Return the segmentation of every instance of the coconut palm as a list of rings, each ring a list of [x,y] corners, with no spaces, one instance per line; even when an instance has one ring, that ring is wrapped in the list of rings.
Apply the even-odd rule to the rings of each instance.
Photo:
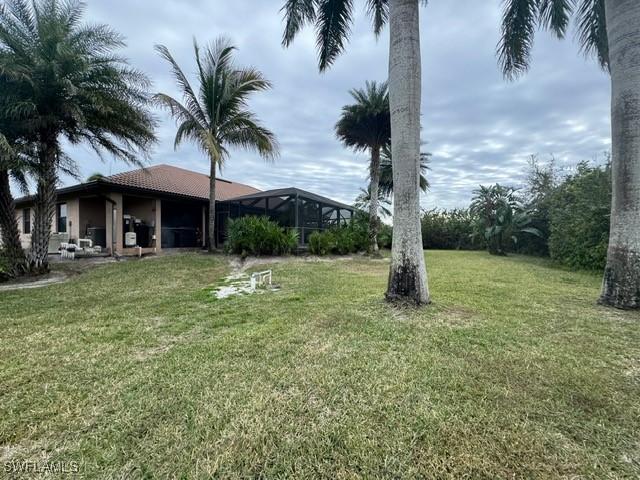
[[[365,0],[365,4],[372,20],[374,33],[378,36],[387,22],[390,26],[389,73],[389,91],[391,118],[391,132],[394,163],[393,171],[395,190],[393,244],[389,278],[386,298],[390,301],[411,301],[417,304],[429,303],[429,295],[420,224],[420,202],[419,179],[421,79],[419,5],[427,2],[423,0]],[[307,24],[315,25],[320,71],[326,70],[345,49],[354,19],[354,0],[287,0],[282,8],[285,19],[283,46],[289,46],[301,29]]]
[[[370,182],[367,190],[371,193],[368,205],[369,209],[369,253],[374,254],[378,252],[377,232],[379,223],[378,212],[379,185],[381,165],[381,151],[390,141],[391,131],[390,122],[389,99],[386,82],[379,84],[375,82],[366,82],[365,89],[354,89],[349,92],[356,103],[343,106],[341,116],[335,127],[337,136],[345,146],[352,148],[357,151],[366,151],[370,152],[369,171]]]
[[[21,138],[36,145],[36,159],[33,171],[37,186],[34,209],[34,221],[29,261],[31,269],[36,272],[48,270],[47,253],[56,198],[56,186],[60,167],[66,158],[61,149],[61,139],[66,139],[70,144],[87,143],[101,158],[105,152],[132,164],[140,164],[140,159],[154,140],[155,121],[148,108],[149,97],[145,92],[149,84],[147,77],[128,66],[127,62],[115,53],[124,46],[123,38],[105,25],[88,25],[80,23],[86,6],[79,1],[33,0],[6,0],[0,9],[0,74],[20,92],[18,100],[11,105],[5,104],[0,116],[12,115],[19,111],[25,120]]]
[[[170,64],[175,81],[183,97],[183,102],[163,93],[159,93],[154,96],[155,103],[169,111],[178,124],[174,145],[175,149],[186,139],[193,141],[208,158],[210,163],[210,183],[208,248],[212,252],[216,246],[215,223],[215,191],[216,169],[221,169],[229,154],[228,147],[233,147],[254,150],[267,160],[273,160],[278,155],[278,147],[274,134],[261,125],[255,115],[249,110],[247,102],[252,94],[270,89],[271,85],[258,70],[251,68],[242,68],[234,66],[233,61],[234,48],[226,38],[220,38],[202,51],[194,39],[194,52],[197,70],[198,91],[192,88],[187,77],[183,72],[166,47],[161,45],[155,46],[158,53]]]
[[[613,189],[609,246],[600,303],[620,308],[640,308],[640,112],[640,71],[637,60],[640,56],[640,3],[636,0],[506,0],[502,25],[502,37],[498,48],[499,60],[505,75],[510,78],[527,71],[535,32],[538,27],[547,28],[561,38],[566,34],[572,15],[576,18],[579,39],[584,52],[595,55],[601,66],[611,74],[612,98],[612,175]]]

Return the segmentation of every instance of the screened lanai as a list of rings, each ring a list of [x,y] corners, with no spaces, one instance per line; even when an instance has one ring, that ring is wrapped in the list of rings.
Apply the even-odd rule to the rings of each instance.
[[[229,219],[234,219],[249,215],[266,216],[277,222],[283,227],[298,229],[300,245],[306,245],[311,233],[340,225],[344,225],[351,221],[355,209],[351,206],[296,188],[286,188],[255,193],[216,203],[216,227],[218,244],[224,243]]]

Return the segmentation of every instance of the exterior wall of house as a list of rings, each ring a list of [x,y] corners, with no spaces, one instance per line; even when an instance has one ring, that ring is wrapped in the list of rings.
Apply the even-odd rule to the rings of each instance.
[[[149,247],[142,250],[145,253],[162,251],[162,220],[163,202],[162,198],[131,195],[115,192],[109,192],[100,196],[67,198],[57,202],[67,204],[67,233],[58,233],[58,214],[57,207],[52,220],[50,249],[48,253],[58,253],[58,248],[61,242],[76,241],[81,238],[87,238],[87,227],[105,227],[106,252],[124,255],[134,255],[138,253],[137,249],[126,249],[123,240],[123,215],[128,214],[143,220],[147,224],[153,226],[152,232],[155,238],[150,241]],[[206,206],[200,207],[192,200],[184,200],[186,209],[196,209],[197,226],[205,233],[207,223]],[[31,234],[24,233],[23,212],[26,208],[16,208],[16,214],[23,248],[29,249],[31,244]],[[206,246],[206,235],[201,232],[201,240],[202,246]],[[34,211],[31,205],[31,226],[33,230],[34,218]],[[180,203],[183,201],[171,199],[169,203]]]

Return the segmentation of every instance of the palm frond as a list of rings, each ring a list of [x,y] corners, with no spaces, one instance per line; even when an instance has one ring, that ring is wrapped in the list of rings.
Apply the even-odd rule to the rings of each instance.
[[[605,0],[583,0],[577,11],[577,37],[583,52],[587,55],[594,55],[603,69],[608,71],[609,67],[609,60],[608,37],[606,25],[605,6]]]
[[[378,37],[381,33],[388,20],[389,14],[389,9],[388,0],[367,0],[367,12],[372,21],[373,33]]]
[[[190,84],[188,79],[175,60],[166,46],[162,45],[156,45],[155,49],[171,66],[174,79],[180,90],[184,98],[185,102],[184,108],[195,118],[202,124],[207,124],[207,119],[198,101],[198,98]],[[197,45],[194,45],[194,48],[197,52]]]
[[[319,54],[319,67],[320,71],[324,71],[332,65],[335,60],[344,50],[349,38],[351,31],[351,25],[353,21],[353,0],[318,0],[316,23],[316,44]]]
[[[512,79],[528,70],[538,16],[538,0],[505,0],[502,20],[501,37],[497,48],[498,60],[504,74],[508,79]]]
[[[541,27],[550,30],[559,38],[563,38],[566,32],[573,10],[575,0],[539,0],[539,22]]]
[[[282,45],[286,47],[290,46],[298,32],[303,28],[306,23],[311,23],[315,20],[316,14],[315,6],[316,0],[287,0],[281,11],[284,15],[285,27],[282,40]]]

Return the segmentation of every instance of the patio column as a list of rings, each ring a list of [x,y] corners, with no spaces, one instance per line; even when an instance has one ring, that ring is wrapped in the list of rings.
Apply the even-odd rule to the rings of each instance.
[[[122,230],[123,214],[123,205],[122,194],[114,193],[106,196],[108,200],[105,201],[105,215],[106,241],[107,247],[112,255],[121,253],[123,248],[123,234]],[[114,216],[115,218],[115,225],[114,222]]]
[[[162,205],[160,199],[155,199],[155,226],[154,230],[155,242],[155,248],[157,253],[161,252],[162,248],[162,229],[161,231],[162,226],[161,222],[162,214]]]
[[[80,203],[78,198],[74,198],[67,201],[67,218],[68,228],[69,238],[73,239],[77,242],[79,238],[84,238],[84,232],[80,231],[79,207],[79,203]]]

